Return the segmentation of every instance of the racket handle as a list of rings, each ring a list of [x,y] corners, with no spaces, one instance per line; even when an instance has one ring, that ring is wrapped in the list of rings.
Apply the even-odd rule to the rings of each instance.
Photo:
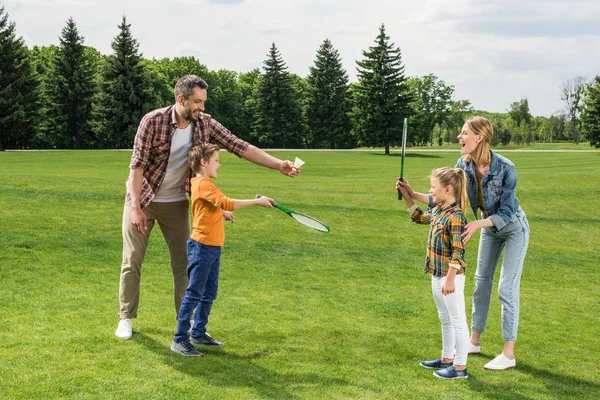
[[[398,200],[402,200],[403,196],[402,198],[402,194],[400,190],[397,190],[398,198]],[[403,178],[400,178],[400,181],[403,181]]]
[[[258,194],[256,194],[255,198],[258,198],[256,199],[263,197],[262,195]],[[277,203],[273,201],[271,201],[271,203],[275,208],[277,205]]]

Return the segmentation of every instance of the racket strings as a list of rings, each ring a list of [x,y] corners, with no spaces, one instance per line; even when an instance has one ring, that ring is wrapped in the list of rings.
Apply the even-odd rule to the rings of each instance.
[[[321,222],[311,217],[293,212],[289,213],[295,220],[308,227],[324,232],[329,232],[329,228]]]

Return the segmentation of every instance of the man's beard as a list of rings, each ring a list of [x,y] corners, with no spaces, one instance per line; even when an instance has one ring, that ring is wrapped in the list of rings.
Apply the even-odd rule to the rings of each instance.
[[[184,105],[184,111],[183,116],[185,120],[191,121],[195,118],[193,118],[193,113],[191,109],[187,104],[187,100],[186,103]]]

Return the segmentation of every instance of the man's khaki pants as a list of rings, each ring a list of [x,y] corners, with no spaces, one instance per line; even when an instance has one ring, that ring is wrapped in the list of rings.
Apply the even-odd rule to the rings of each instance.
[[[187,251],[186,246],[190,233],[190,224],[188,200],[176,202],[164,203],[153,202],[144,210],[147,220],[147,230],[144,235],[140,233],[131,225],[131,209],[126,205],[124,209],[122,229],[123,237],[123,255],[120,278],[119,303],[119,315],[121,319],[130,318],[137,318],[138,303],[139,305],[141,269],[148,243],[149,236],[156,220],[159,225],[169,250],[174,283],[174,293],[176,316],[179,311],[188,283],[188,279],[186,271],[187,265]]]

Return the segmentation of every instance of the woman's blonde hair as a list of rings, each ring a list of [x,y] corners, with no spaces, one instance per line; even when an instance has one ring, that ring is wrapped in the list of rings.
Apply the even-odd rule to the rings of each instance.
[[[188,164],[190,168],[194,174],[198,174],[200,170],[201,164],[201,160],[203,159],[207,162],[209,161],[215,151],[219,151],[219,147],[217,145],[209,143],[203,143],[192,148],[189,153],[188,158]]]
[[[452,186],[456,201],[458,202],[463,213],[466,215],[468,203],[466,175],[462,169],[458,168],[453,168],[443,167],[432,171],[431,178],[436,179],[443,187]]]
[[[466,120],[466,123],[476,136],[483,136],[483,141],[481,141],[473,153],[465,156],[465,161],[470,162],[472,159],[479,167],[486,167],[491,163],[490,142],[493,136],[493,128],[489,120],[485,118],[477,116],[475,116]]]

